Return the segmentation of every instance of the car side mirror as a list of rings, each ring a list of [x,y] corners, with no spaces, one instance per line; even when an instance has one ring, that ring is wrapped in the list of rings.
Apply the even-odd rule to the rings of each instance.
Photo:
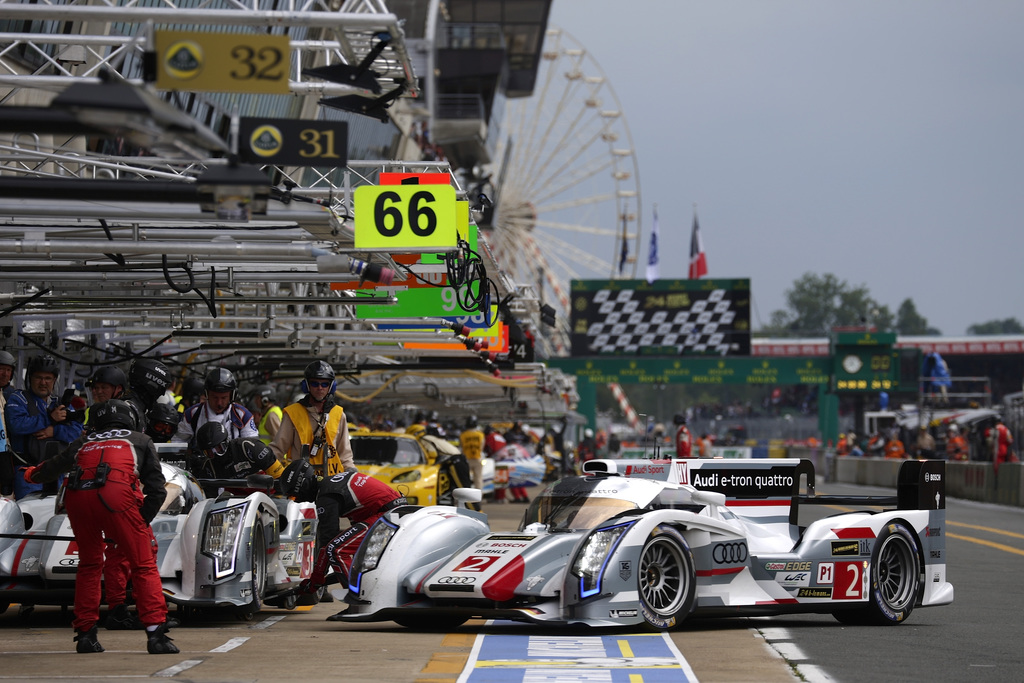
[[[479,503],[482,499],[482,493],[480,489],[472,488],[457,488],[453,490],[453,496],[456,503],[456,507],[468,507],[467,503]]]

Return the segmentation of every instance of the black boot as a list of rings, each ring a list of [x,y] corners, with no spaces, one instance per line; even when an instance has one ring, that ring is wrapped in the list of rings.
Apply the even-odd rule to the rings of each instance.
[[[155,630],[147,631],[147,649],[150,654],[174,654],[180,652],[178,648],[173,644],[172,640],[165,634],[168,630],[166,623],[158,626]]]
[[[97,626],[93,625],[89,630],[85,631],[79,630],[77,636],[73,639],[77,642],[76,649],[77,653],[87,653],[104,652],[104,649],[98,641]]]
[[[144,627],[136,614],[129,611],[127,605],[122,603],[112,608],[108,614],[106,619],[105,626],[106,630],[142,630]]]

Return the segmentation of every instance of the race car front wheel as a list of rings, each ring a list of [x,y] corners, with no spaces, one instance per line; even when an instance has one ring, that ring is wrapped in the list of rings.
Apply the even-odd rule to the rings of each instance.
[[[266,589],[267,575],[267,554],[263,528],[258,517],[254,523],[252,531],[251,556],[251,583],[252,599],[249,604],[241,608],[238,614],[239,618],[251,620],[261,608]]]
[[[683,536],[674,529],[667,527],[657,527],[641,551],[637,578],[642,616],[648,625],[656,630],[666,630],[674,627],[689,615],[693,607],[696,591],[696,578],[695,565],[692,554]]]
[[[915,605],[920,585],[921,564],[916,536],[901,523],[890,523],[882,530],[875,542],[870,563],[870,581],[867,607],[846,611],[835,612],[834,616],[841,622],[849,624],[890,625],[901,623],[909,617]]]

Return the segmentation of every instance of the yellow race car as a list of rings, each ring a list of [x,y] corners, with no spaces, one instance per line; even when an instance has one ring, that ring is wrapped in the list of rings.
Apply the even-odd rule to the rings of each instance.
[[[351,433],[350,438],[355,464],[359,471],[387,484],[406,496],[410,504],[421,505],[453,504],[452,491],[456,488],[470,485],[468,465],[457,448],[441,449],[434,439],[420,439],[408,434],[359,430]]]

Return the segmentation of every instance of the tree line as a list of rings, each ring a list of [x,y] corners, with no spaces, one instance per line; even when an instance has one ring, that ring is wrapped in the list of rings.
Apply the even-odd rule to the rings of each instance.
[[[893,314],[890,308],[874,299],[865,285],[854,286],[830,273],[820,275],[808,272],[794,282],[792,287],[785,292],[786,308],[772,312],[768,324],[757,332],[757,336],[776,337],[809,337],[826,336],[836,327],[866,327],[895,332],[901,335],[932,336],[942,335],[941,331],[929,325],[927,319],[919,313],[912,299],[906,298]],[[1016,317],[973,324],[966,329],[968,335],[1024,334],[1024,326]]]

